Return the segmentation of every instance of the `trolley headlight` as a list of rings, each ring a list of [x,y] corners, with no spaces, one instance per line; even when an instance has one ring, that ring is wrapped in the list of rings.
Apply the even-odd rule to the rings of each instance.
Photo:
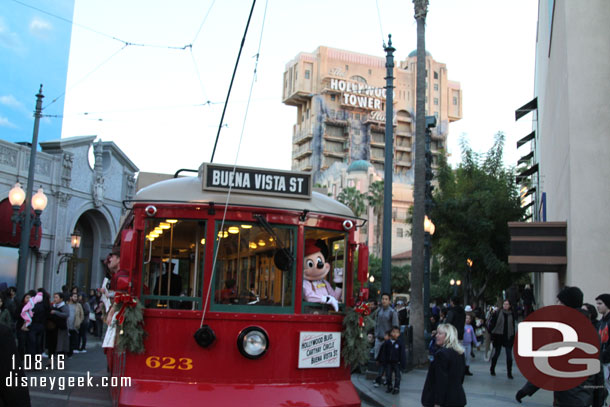
[[[238,335],[237,344],[238,349],[243,356],[250,359],[257,359],[263,356],[269,348],[269,341],[267,333],[261,328],[252,326],[245,329]]]

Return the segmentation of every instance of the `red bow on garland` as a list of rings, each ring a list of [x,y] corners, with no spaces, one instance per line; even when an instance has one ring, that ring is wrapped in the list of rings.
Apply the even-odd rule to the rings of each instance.
[[[135,307],[137,303],[136,299],[130,295],[125,293],[116,293],[114,301],[115,304],[122,304],[122,305],[118,313],[116,318],[120,325],[122,325],[124,321],[125,317],[125,310],[129,307]]]
[[[359,325],[360,327],[364,327],[364,320],[363,316],[367,316],[370,314],[370,310],[369,306],[365,303],[358,303],[354,309],[354,311],[359,314]]]

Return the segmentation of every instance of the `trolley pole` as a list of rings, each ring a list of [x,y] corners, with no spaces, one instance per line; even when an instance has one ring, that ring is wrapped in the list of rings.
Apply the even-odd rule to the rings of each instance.
[[[391,37],[390,33],[388,44],[385,48],[386,56],[386,100],[385,107],[386,111],[385,136],[384,186],[383,218],[382,253],[382,293],[387,293],[391,295],[391,249],[392,227],[391,223],[392,209],[393,162],[393,154],[394,150],[393,145],[393,74],[394,62],[393,53],[396,49],[392,47]]]

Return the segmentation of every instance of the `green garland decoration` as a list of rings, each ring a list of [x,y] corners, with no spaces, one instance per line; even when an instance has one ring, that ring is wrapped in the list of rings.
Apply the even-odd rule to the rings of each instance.
[[[120,352],[127,351],[137,354],[145,353],[144,340],[147,334],[143,327],[144,323],[143,318],[143,306],[135,297],[131,300],[136,304],[130,304],[123,302],[113,304],[115,313],[123,313],[124,320],[120,324],[117,319],[117,348]]]
[[[374,328],[374,323],[370,316],[370,308],[364,303],[356,305],[354,308],[349,308],[343,322],[343,330],[342,334],[344,342],[342,352],[343,360],[345,364],[354,367],[362,365],[367,363],[369,359],[369,354],[370,350],[367,338],[367,332]]]

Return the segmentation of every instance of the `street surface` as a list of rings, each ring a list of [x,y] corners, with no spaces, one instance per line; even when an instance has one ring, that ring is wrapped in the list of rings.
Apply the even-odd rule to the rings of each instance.
[[[490,363],[484,361],[482,352],[475,351],[476,357],[472,360],[471,369],[473,376],[466,376],[464,382],[464,389],[466,394],[468,406],[479,407],[512,407],[516,406],[533,407],[550,407],[553,401],[552,392],[540,390],[532,397],[525,397],[520,405],[515,399],[516,392],[526,383],[526,379],[522,376],[514,363],[513,368],[513,380],[508,379],[506,375],[506,366],[504,349],[501,354],[496,367],[496,377],[491,376],[489,372]],[[358,390],[363,400],[363,406],[368,405],[378,407],[394,407],[421,406],[421,394],[427,373],[427,369],[415,369],[402,375],[400,392],[397,396],[386,393],[384,387],[375,388],[371,380],[367,380],[364,374],[352,374],[352,381]]]
[[[107,376],[106,367],[106,360],[99,340],[90,338],[87,353],[74,354],[72,358],[66,360],[64,370],[48,370],[40,372],[30,372],[27,376],[65,378],[66,382],[68,377],[84,377],[91,376],[94,387],[79,387],[60,389],[56,388],[52,390],[47,387],[30,387],[30,395],[33,407],[89,407],[112,406],[109,389],[94,385],[99,384],[102,376]],[[466,377],[464,383],[468,406],[481,407],[505,407],[519,405],[514,398],[515,393],[526,381],[515,366],[513,371],[514,379],[510,380],[506,376],[505,355],[501,354],[496,370],[496,377],[489,375],[489,362],[484,362],[482,352],[476,352],[476,358],[472,360],[471,370],[475,375]],[[367,380],[364,374],[353,374],[352,381],[361,394],[363,407],[391,407],[420,406],[421,391],[426,377],[426,369],[415,369],[402,376],[400,395],[387,394],[384,387],[375,388],[371,380]],[[532,397],[526,397],[523,401],[523,407],[547,407],[552,405],[552,393],[541,389]]]
[[[33,371],[28,373],[28,377],[42,377],[55,378],[55,388],[51,391],[49,384],[45,387],[30,387],[30,395],[32,407],[89,407],[112,406],[110,395],[110,389],[101,387],[101,376],[107,376],[105,356],[101,348],[100,339],[88,337],[87,353],[74,354],[71,358],[65,360],[64,370],[53,370]],[[87,382],[87,373],[92,377],[93,387],[79,387],[69,388],[67,384],[70,377],[83,377],[82,381]],[[60,390],[56,381],[60,378],[66,382],[65,388]],[[43,359],[43,363],[48,363],[48,359]]]

